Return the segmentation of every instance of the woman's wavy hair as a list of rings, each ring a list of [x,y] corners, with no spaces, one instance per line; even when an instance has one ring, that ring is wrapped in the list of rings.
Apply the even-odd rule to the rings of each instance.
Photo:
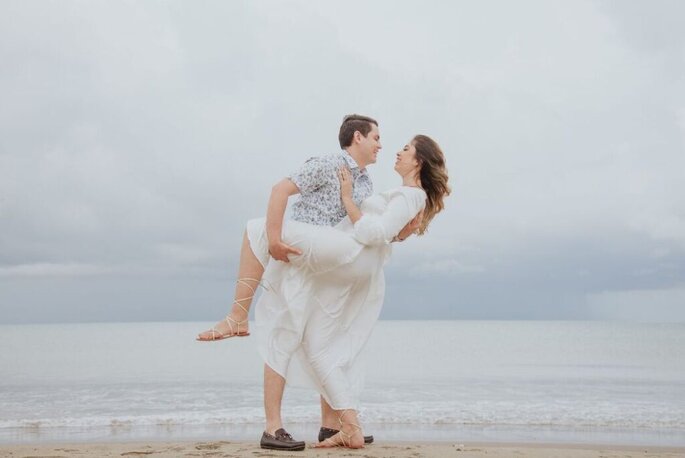
[[[412,143],[415,147],[416,151],[416,158],[419,163],[419,175],[421,186],[427,194],[427,200],[422,222],[417,230],[417,235],[423,235],[426,231],[434,216],[444,209],[444,198],[451,193],[451,189],[448,183],[448,174],[444,154],[438,144],[432,139],[425,135],[417,135],[413,138]]]

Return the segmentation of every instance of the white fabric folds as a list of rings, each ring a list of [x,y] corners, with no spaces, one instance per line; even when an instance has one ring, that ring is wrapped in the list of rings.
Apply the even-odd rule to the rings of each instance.
[[[259,351],[267,364],[290,384],[314,387],[334,409],[358,409],[359,396],[363,386],[364,372],[361,354],[381,310],[385,287],[382,267],[391,252],[390,241],[425,205],[425,192],[419,188],[402,187],[367,198],[361,206],[363,215],[353,226],[347,217],[335,227],[316,226],[290,220],[284,221],[282,237],[284,242],[302,250],[302,255],[290,257],[290,264],[270,260],[264,218],[250,220],[247,225],[247,233],[251,248],[265,268],[262,284],[266,286],[255,305],[255,330]]]

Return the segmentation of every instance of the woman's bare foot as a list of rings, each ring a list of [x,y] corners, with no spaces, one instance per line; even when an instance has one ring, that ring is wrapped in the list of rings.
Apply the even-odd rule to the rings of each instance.
[[[354,449],[363,448],[364,446],[364,438],[361,430],[351,430],[347,433],[350,436],[346,436],[344,431],[339,432],[333,436],[325,440],[314,445],[315,448],[325,448],[342,447]]]
[[[333,436],[321,442],[317,443],[314,447],[319,448],[344,447],[349,448],[356,449],[364,447],[364,438],[362,430],[358,423],[356,412],[349,410],[345,410],[340,416],[341,427],[339,432]]]
[[[216,323],[213,329],[205,331],[199,334],[196,340],[203,341],[221,340],[231,337],[241,337],[249,335],[249,326],[246,314],[231,312],[226,318]]]

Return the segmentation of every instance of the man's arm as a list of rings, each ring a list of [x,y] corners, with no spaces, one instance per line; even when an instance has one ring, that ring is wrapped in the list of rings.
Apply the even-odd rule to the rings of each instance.
[[[297,186],[290,179],[284,179],[273,186],[268,205],[266,219],[266,228],[267,238],[269,242],[269,252],[274,259],[285,262],[289,262],[287,254],[301,254],[301,251],[282,242],[282,232],[283,220],[289,197],[300,192]]]

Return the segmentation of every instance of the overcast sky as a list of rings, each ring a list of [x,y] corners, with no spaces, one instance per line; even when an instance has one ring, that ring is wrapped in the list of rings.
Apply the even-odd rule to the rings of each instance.
[[[392,170],[394,154],[416,133],[429,134],[444,147],[454,193],[425,236],[398,245],[386,269],[387,291],[383,319],[605,319],[685,322],[685,27],[685,1],[461,1],[246,1],[236,2],[44,1],[4,0],[0,4],[0,323],[107,321],[217,320],[230,306],[241,234],[247,218],[264,215],[271,186],[310,156],[337,152],[337,131],[343,114],[358,112],[379,119],[383,149],[370,171],[378,191],[400,183]]]

